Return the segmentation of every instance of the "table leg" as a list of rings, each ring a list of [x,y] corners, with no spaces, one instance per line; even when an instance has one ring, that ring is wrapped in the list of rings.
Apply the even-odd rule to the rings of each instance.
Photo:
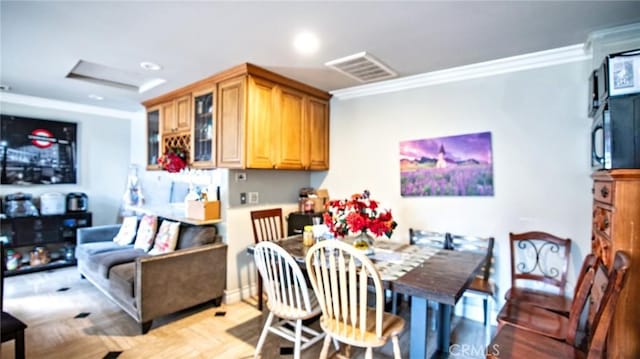
[[[427,354],[427,328],[428,318],[427,307],[428,301],[424,298],[416,296],[412,297],[410,327],[410,359],[425,359]]]
[[[439,303],[438,306],[439,319],[438,328],[438,351],[448,353],[450,344],[451,320],[451,314],[452,306],[447,304]]]

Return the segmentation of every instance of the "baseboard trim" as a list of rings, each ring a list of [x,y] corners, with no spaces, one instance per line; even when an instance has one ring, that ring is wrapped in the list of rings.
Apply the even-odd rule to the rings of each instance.
[[[225,290],[224,299],[225,304],[231,304],[239,302],[252,296],[257,294],[257,288],[256,284],[251,284],[235,289],[229,290]]]

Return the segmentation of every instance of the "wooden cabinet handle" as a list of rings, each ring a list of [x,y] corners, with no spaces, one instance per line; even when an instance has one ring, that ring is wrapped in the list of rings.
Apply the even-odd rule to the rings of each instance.
[[[607,187],[602,187],[600,191],[601,194],[603,198],[605,198],[609,195],[609,191]]]

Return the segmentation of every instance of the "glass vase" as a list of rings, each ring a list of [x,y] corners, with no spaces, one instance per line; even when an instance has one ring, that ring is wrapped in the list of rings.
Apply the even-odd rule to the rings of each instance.
[[[372,247],[373,243],[373,239],[369,234],[365,232],[361,232],[360,234],[356,236],[353,242],[353,246],[357,249],[364,250],[368,250]]]

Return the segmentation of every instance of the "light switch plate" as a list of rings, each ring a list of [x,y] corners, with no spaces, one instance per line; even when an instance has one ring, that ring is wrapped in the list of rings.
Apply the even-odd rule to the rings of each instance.
[[[259,202],[259,193],[257,192],[248,192],[248,203],[251,204],[258,204]]]

